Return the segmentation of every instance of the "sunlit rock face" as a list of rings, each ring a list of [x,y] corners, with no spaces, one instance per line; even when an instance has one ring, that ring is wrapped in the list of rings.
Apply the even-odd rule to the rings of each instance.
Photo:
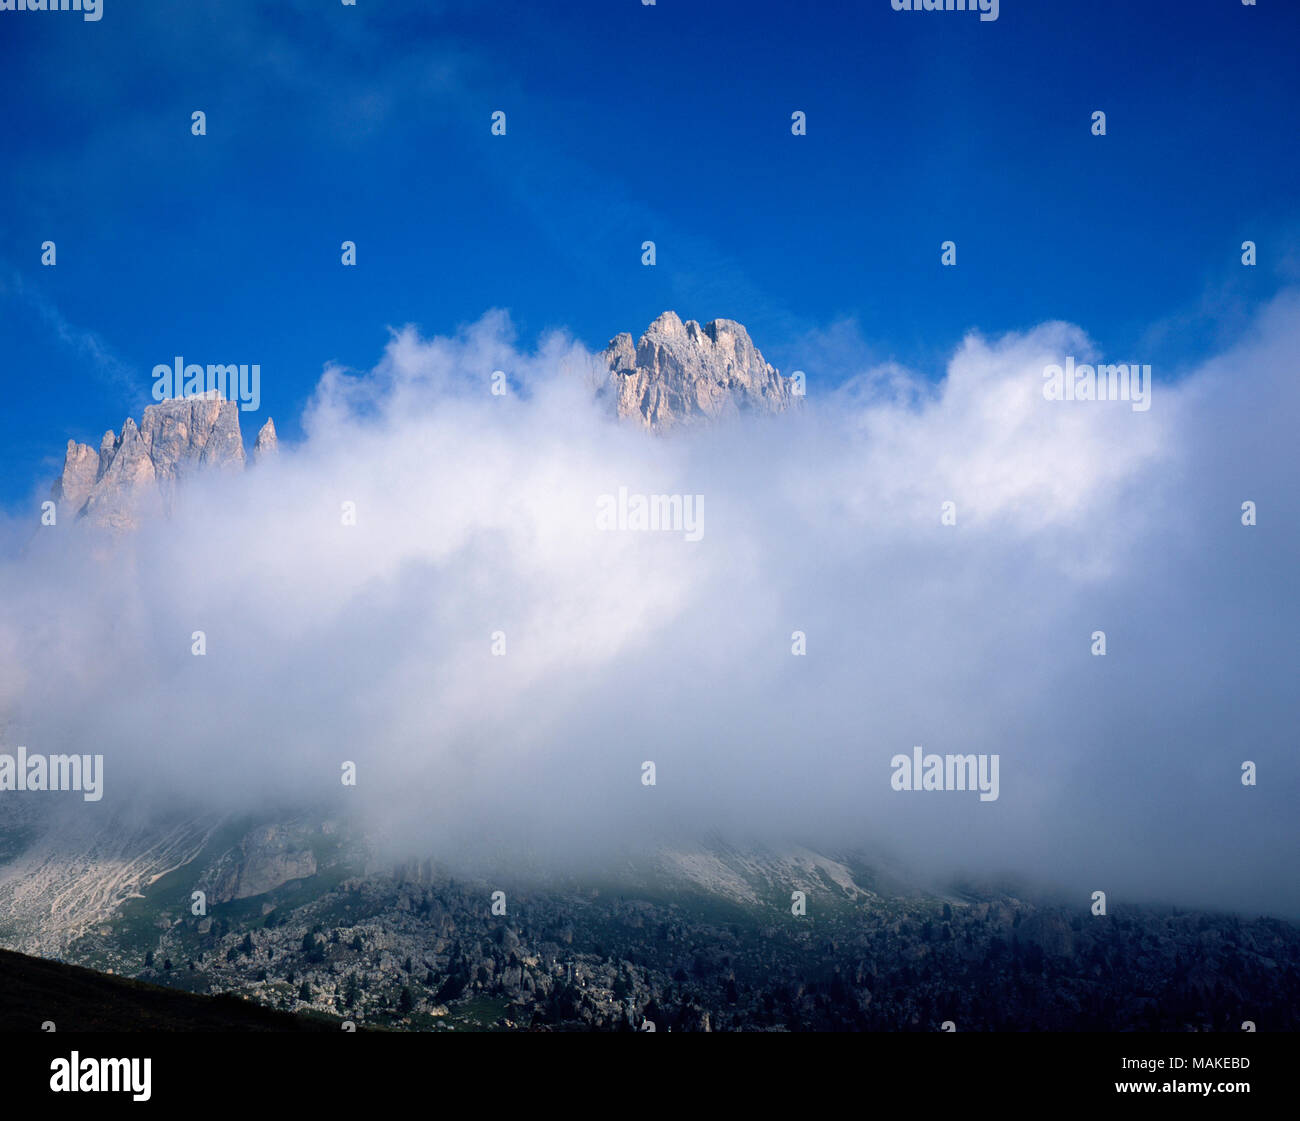
[[[242,469],[246,463],[237,404],[214,391],[203,395],[172,399],[146,408],[140,426],[128,417],[120,433],[106,432],[97,452],[88,445],[68,441],[64,466],[53,493],[62,513],[84,519],[92,524],[116,530],[133,529],[142,513],[170,508],[176,485],[196,471],[212,468]],[[274,426],[268,421],[259,440],[259,453],[275,449]]]
[[[798,402],[790,380],[765,361],[742,324],[726,319],[716,319],[702,327],[695,320],[682,321],[675,312],[667,311],[658,317],[636,343],[628,332],[615,336],[602,354],[609,376],[604,391],[612,398],[619,416],[633,420],[652,431],[666,431],[685,424],[714,421],[747,412],[778,414],[791,408]]]
[[[619,416],[654,432],[666,432],[684,425],[713,422],[746,413],[778,414],[799,404],[793,382],[767,363],[741,323],[719,318],[703,326],[667,310],[636,341],[626,332],[613,337],[597,364],[596,388]],[[177,485],[194,472],[215,467],[242,471],[246,462],[237,403],[212,390],[204,394],[168,400],[146,408],[140,424],[128,417],[119,433],[105,432],[97,452],[91,445],[68,441],[63,470],[53,489],[62,514],[117,531],[133,529],[145,514],[170,511]],[[251,457],[254,463],[274,457],[278,448],[275,424],[269,419],[259,432]]]

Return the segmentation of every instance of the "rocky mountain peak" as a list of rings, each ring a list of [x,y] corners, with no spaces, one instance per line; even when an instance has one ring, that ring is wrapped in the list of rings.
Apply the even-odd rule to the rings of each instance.
[[[128,416],[119,433],[105,432],[98,451],[69,439],[64,468],[53,490],[62,514],[71,513],[96,525],[119,530],[132,528],[146,509],[170,510],[176,485],[195,471],[212,467],[241,470],[246,463],[237,402],[228,400],[217,391],[169,400],[146,407],[140,425]],[[263,452],[275,447],[274,425],[268,420],[258,441]]]
[[[742,413],[781,413],[798,404],[790,381],[764,360],[743,325],[731,319],[716,319],[702,326],[695,320],[683,320],[671,309],[658,316],[636,342],[628,332],[613,337],[602,355],[609,377],[603,389],[613,400],[619,416],[633,419],[652,431],[663,431],[685,424],[716,420]]]
[[[253,450],[253,459],[255,463],[275,455],[278,451],[277,435],[273,420],[269,417],[258,433]]]
[[[674,310],[669,309],[660,314],[650,325],[646,334],[670,334],[681,333],[684,329],[684,323]]]
[[[598,393],[610,401],[618,415],[657,433],[746,413],[777,414],[799,404],[792,383],[765,360],[742,324],[722,317],[702,325],[667,309],[652,322],[638,340],[628,333],[617,334],[603,351],[595,372]],[[176,487],[191,473],[212,468],[243,469],[246,463],[238,406],[215,389],[205,393],[167,400],[147,407],[139,424],[128,416],[119,432],[105,431],[98,449],[69,439],[63,469],[53,490],[61,512],[116,530],[132,529],[149,507],[161,513],[171,509]],[[278,453],[275,423],[268,418],[259,431],[251,452],[254,463]]]

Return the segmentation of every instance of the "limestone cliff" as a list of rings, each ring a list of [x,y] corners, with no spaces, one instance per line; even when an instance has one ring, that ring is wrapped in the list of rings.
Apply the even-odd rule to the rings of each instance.
[[[241,470],[246,463],[237,404],[215,392],[170,400],[146,408],[140,426],[128,416],[120,433],[105,432],[97,453],[91,446],[68,440],[64,467],[53,491],[60,513],[86,519],[89,523],[117,530],[132,529],[144,512],[170,509],[176,485],[194,472],[211,468]],[[258,438],[258,457],[275,449],[275,427],[269,419]]]
[[[657,318],[635,344],[631,335],[623,332],[612,339],[602,354],[609,378],[601,391],[612,399],[619,416],[631,419],[653,431],[662,432],[685,424],[714,421],[745,413],[780,413],[797,405],[792,382],[764,360],[743,325],[730,319],[715,319],[702,327],[695,320],[682,321],[676,313],[668,310]]]

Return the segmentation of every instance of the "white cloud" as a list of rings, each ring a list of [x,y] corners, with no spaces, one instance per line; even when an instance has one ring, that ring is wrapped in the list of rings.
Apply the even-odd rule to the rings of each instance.
[[[1000,339],[967,338],[936,387],[893,368],[786,417],[655,439],[602,417],[585,390],[589,355],[561,335],[522,351],[500,312],[451,339],[397,331],[376,370],[359,377],[328,370],[304,416],[305,441],[236,481],[212,478],[192,486],[178,514],[105,550],[68,526],[43,533],[5,567],[0,623],[0,703],[11,740],[37,751],[92,750],[106,755],[106,803],[130,789],[174,807],[351,798],[376,821],[425,847],[462,841],[595,859],[625,844],[683,842],[714,832],[823,845],[886,845],[923,866],[1019,870],[1070,886],[1296,912],[1300,901],[1285,850],[1296,789],[1294,661],[1297,299],[1290,295],[1267,309],[1250,339],[1175,385],[1156,378],[1151,409],[1044,401],[1042,366],[1093,353],[1082,331],[1059,322]],[[1001,798],[892,792],[888,759],[918,743],[933,752],[1000,752]],[[597,531],[595,499],[623,486],[634,492],[706,495],[705,537]],[[1261,786],[1246,790],[1237,778],[1242,758],[1260,762]],[[360,764],[360,786],[343,793],[337,775],[345,758]],[[492,370],[505,370],[516,392],[502,399],[488,391]],[[1260,526],[1241,527],[1238,505],[1258,501]],[[1093,629],[1108,631],[1108,657],[1088,654]],[[790,656],[791,631],[808,633],[808,657]],[[657,761],[658,786],[640,786],[642,760]],[[191,631],[206,631],[208,655],[190,656]],[[957,503],[958,526],[940,525],[940,503]],[[357,526],[340,525],[341,502],[357,503]],[[507,656],[490,654],[495,630],[506,632]]]

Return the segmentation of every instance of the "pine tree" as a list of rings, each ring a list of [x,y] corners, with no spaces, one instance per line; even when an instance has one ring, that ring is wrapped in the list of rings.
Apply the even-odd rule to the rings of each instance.
[[[355,973],[349,975],[344,987],[343,998],[345,1007],[352,1008],[361,994],[361,988]]]

